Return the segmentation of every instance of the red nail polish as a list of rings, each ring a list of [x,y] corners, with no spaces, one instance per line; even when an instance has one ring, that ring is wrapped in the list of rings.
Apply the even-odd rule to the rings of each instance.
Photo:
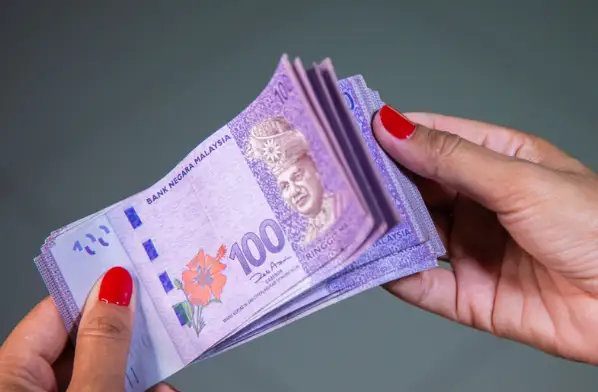
[[[385,129],[395,137],[402,140],[409,138],[415,130],[416,126],[400,113],[388,105],[384,105],[379,112],[381,122]]]
[[[121,306],[128,306],[130,302],[133,288],[132,278],[129,272],[125,269],[121,267],[113,267],[104,276],[100,286],[99,295],[99,300],[106,303],[115,304]]]

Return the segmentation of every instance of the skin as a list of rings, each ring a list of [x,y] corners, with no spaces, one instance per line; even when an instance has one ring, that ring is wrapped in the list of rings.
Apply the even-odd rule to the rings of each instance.
[[[324,191],[314,161],[308,156],[304,154],[297,162],[280,173],[277,177],[278,184],[285,202],[298,212],[307,216],[314,216],[318,214],[321,209]]]
[[[598,365],[598,223],[598,176],[580,162],[540,138],[514,130],[464,119],[425,113],[413,113],[405,116],[419,126],[408,140],[398,140],[385,130],[378,114],[373,119],[374,132],[382,147],[412,175],[430,210],[447,249],[451,269],[437,268],[387,284],[384,288],[404,301],[462,324],[526,344],[553,355]]]
[[[129,307],[110,304],[98,301],[99,285],[100,279],[92,289],[84,309],[77,337],[77,346],[75,350],[70,343],[60,315],[52,298],[48,297],[41,301],[15,328],[0,348],[0,390],[4,392],[23,392],[66,391],[73,392],[125,391],[125,372],[133,325],[135,302],[135,290]],[[155,392],[176,392],[168,385],[163,383],[151,388]]]
[[[598,176],[581,163],[542,139],[514,130],[473,121],[434,114],[413,113],[406,116],[419,126],[409,140],[398,140],[385,130],[377,114],[373,121],[374,133],[382,146],[413,178],[424,197],[446,246],[451,269],[436,268],[384,285],[388,291],[402,300],[456,322],[523,343],[557,356],[598,365],[598,200]],[[133,321],[132,305],[128,308],[97,302],[97,283],[84,309],[76,351],[70,346],[59,314],[51,298],[46,298],[21,321],[0,348],[0,391],[54,391],[66,388],[70,391],[124,391],[125,367]],[[174,391],[167,384],[158,384],[154,391]]]

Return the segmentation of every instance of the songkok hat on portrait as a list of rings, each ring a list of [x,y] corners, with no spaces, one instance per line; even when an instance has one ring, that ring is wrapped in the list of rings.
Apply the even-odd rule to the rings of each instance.
[[[247,155],[252,158],[264,161],[274,175],[277,175],[285,169],[292,165],[302,156],[309,153],[309,147],[306,139],[302,133],[298,131],[282,116],[275,116],[262,121],[253,126],[250,131]]]

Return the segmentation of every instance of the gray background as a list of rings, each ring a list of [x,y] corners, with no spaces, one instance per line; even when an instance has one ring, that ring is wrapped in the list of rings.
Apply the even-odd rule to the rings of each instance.
[[[362,72],[370,85],[380,90],[385,100],[404,111],[423,110],[474,118],[519,128],[546,137],[596,169],[598,165],[595,105],[598,97],[596,7],[589,1],[394,1],[334,2],[230,1],[211,2],[165,2],[151,7],[149,3],[97,2],[95,6],[41,2],[2,2],[0,9],[0,198],[2,269],[0,335],[5,337],[17,321],[47,293],[32,261],[48,232],[151,185],[175,165],[189,150],[239,112],[262,90],[282,52],[300,56],[308,63],[330,55],[341,77]],[[454,391],[578,391],[596,389],[598,369],[559,360],[514,343],[462,327],[399,302],[378,288],[332,307],[207,362],[185,369],[169,380],[180,390],[258,391],[275,390],[296,391],[433,390]]]

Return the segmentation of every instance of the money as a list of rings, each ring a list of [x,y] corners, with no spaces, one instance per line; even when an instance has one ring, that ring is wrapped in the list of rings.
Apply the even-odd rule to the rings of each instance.
[[[406,217],[416,216],[414,227],[425,232],[429,241],[382,258],[371,261],[366,252],[351,265],[325,282],[309,290],[300,297],[282,305],[271,313],[252,324],[239,333],[211,349],[197,360],[207,359],[308,315],[322,308],[384,283],[437,266],[437,258],[444,254],[445,250],[417,189],[399,170],[375,143],[369,143],[370,152],[376,148],[378,161],[384,160],[385,167],[392,179],[387,180],[386,185],[398,195],[393,200],[397,209],[401,210]],[[357,120],[364,139],[371,135],[370,119],[383,104],[380,99],[370,99],[371,93],[360,74],[340,81],[339,86],[348,106]],[[386,234],[373,248],[397,244],[397,236],[412,229],[405,219]]]
[[[267,86],[248,107],[191,151],[181,162],[153,186],[51,233],[35,262],[45,283],[56,302],[67,329],[74,336],[89,289],[104,272],[115,265],[127,268],[134,278],[138,299],[125,388],[129,391],[143,391],[191,363],[204,360],[374,286],[436,266],[436,258],[445,252],[416,187],[401,173],[374,140],[370,125],[372,115],[382,104],[378,94],[369,89],[360,75],[338,81],[330,59],[306,69],[298,58],[292,62],[284,54]]]

